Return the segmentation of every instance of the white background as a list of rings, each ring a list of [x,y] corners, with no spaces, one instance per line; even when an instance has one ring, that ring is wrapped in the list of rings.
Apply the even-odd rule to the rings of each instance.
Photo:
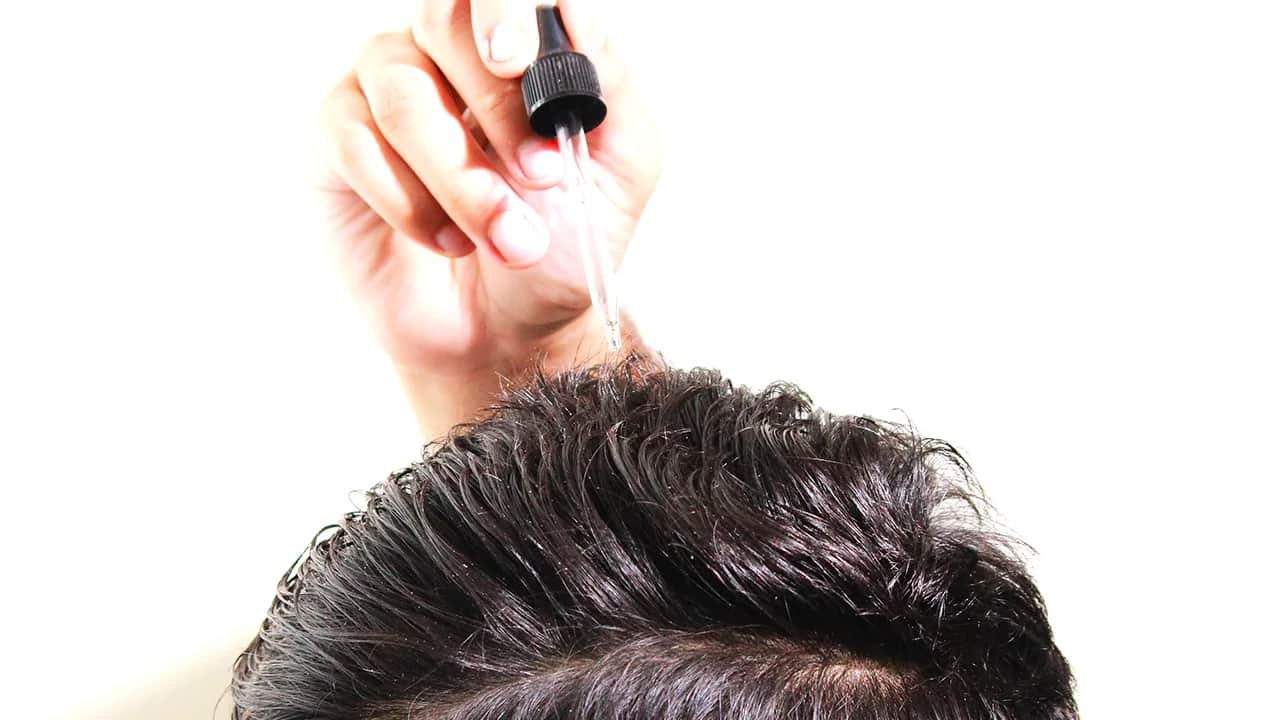
[[[1273,531],[1277,394],[1275,247],[1280,234],[1280,24],[1274,2],[1103,1],[730,4],[671,0],[614,4],[614,27],[661,116],[669,142],[667,171],[627,267],[627,301],[648,338],[676,364],[717,366],[747,385],[792,379],[832,410],[902,417],[964,449],[1008,524],[1040,552],[1034,563],[1061,645],[1076,669],[1085,717],[1261,717],[1274,659]],[[405,26],[412,2],[225,0],[221,2],[5,3],[0,23],[4,97],[0,141],[1,474],[5,717],[209,717],[235,653],[251,636],[281,573],[315,530],[351,507],[347,496],[417,457],[416,431],[386,366],[336,282],[306,203],[307,138],[315,105],[371,32]]]

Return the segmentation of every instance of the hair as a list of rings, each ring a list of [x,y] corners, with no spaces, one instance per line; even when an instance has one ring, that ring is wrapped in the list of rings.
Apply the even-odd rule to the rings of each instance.
[[[433,719],[470,720],[918,719],[1076,719],[1069,665],[1055,646],[1043,602],[1012,541],[992,529],[983,498],[964,460],[952,446],[872,418],[827,415],[792,385],[776,384],[754,394],[707,370],[680,371],[634,357],[622,363],[533,379],[504,393],[483,418],[428,446],[422,460],[371,489],[366,508],[323,532],[283,579],[262,630],[237,662],[232,687],[235,717],[245,720]]]

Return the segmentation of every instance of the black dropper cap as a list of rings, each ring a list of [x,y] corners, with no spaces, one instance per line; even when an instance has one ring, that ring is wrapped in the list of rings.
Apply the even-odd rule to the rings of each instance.
[[[606,109],[595,68],[586,56],[573,50],[567,35],[559,9],[554,6],[538,5],[536,12],[540,41],[539,55],[524,73],[521,84],[525,107],[532,129],[542,137],[555,138],[557,124],[567,122],[571,114],[581,121],[583,132],[592,130],[605,119]]]

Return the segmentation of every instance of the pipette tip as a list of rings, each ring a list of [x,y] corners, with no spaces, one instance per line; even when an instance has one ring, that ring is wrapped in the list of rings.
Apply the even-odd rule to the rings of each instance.
[[[619,323],[606,323],[605,328],[605,332],[608,349],[611,352],[619,352],[622,348],[622,341]]]

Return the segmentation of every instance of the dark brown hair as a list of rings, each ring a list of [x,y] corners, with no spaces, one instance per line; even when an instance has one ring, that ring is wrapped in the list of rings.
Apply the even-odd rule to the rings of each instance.
[[[360,718],[658,720],[789,718],[958,720],[964,718],[1069,720],[1076,717],[1069,667],[1053,641],[1042,600],[1009,541],[988,527],[980,495],[965,463],[952,446],[870,418],[833,416],[813,409],[803,392],[784,384],[753,394],[708,371],[676,371],[634,359],[617,366],[537,378],[507,393],[488,416],[428,448],[423,460],[372,489],[366,509],[324,534],[284,578],[263,630],[237,663],[233,692],[236,717],[248,720],[355,720]]]

